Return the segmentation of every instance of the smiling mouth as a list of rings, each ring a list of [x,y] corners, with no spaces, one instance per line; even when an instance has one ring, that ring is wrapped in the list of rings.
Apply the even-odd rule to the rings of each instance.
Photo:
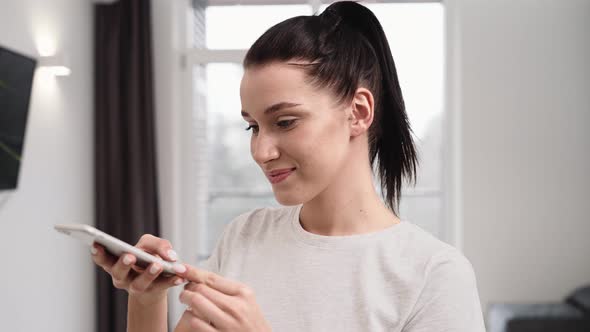
[[[267,175],[267,177],[272,184],[275,184],[281,182],[287,178],[294,172],[296,168],[292,168],[292,169],[281,172],[274,175]]]

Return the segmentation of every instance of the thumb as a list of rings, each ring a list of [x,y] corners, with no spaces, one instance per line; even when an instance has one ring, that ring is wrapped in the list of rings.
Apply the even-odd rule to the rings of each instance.
[[[202,283],[224,294],[232,296],[241,296],[245,297],[254,296],[253,290],[247,286],[239,282],[225,278],[212,272],[195,268],[187,264],[175,264],[175,269],[178,275],[183,277],[189,281],[187,290],[191,288],[190,282],[197,283]],[[184,266],[184,272],[179,272],[181,271]]]
[[[213,273],[208,271],[199,269],[188,264],[175,264],[174,267],[176,274],[183,277],[189,281],[200,283],[207,283],[208,280]]]

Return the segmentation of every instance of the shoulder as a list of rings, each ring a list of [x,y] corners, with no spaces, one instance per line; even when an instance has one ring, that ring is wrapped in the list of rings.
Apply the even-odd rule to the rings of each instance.
[[[456,283],[465,285],[470,284],[475,285],[475,275],[473,267],[471,263],[463,253],[454,247],[451,247],[432,256],[426,268],[426,278],[428,282],[445,284],[448,282]]]
[[[422,271],[422,278],[421,295],[422,301],[427,302],[436,299],[449,306],[454,306],[458,304],[471,304],[475,305],[479,302],[478,297],[476,276],[472,264],[464,254],[457,248],[445,243],[437,251],[432,253],[426,262]]]
[[[435,241],[425,246],[428,251],[424,264],[420,266],[421,285],[416,285],[418,292],[411,310],[408,322],[404,329],[406,331],[430,331],[440,329],[459,331],[485,331],[475,272],[471,263],[465,255],[458,249],[441,241],[437,246]]]
[[[457,285],[467,282],[475,286],[475,274],[471,263],[460,250],[436,237],[427,231],[416,225],[406,221],[403,229],[395,234],[395,238],[386,238],[381,241],[383,250],[387,251],[386,259],[393,259],[398,263],[391,267],[392,273],[405,273],[412,281],[410,286],[416,290],[425,289],[427,293],[440,287],[445,287],[450,283]]]
[[[413,251],[413,255],[415,260],[424,262],[424,274],[427,279],[441,274],[450,273],[460,273],[468,275],[473,273],[473,268],[470,262],[462,252],[454,246],[438,238],[416,225],[410,223],[410,230],[407,237],[408,244],[406,247]],[[416,259],[416,256],[421,256],[421,259]]]
[[[426,278],[404,329],[406,331],[430,331],[438,329],[457,331],[485,331],[485,326],[475,274],[470,262],[458,249],[445,251],[433,256],[426,269]]]
[[[224,265],[228,262],[230,257],[238,259],[238,255],[244,251],[245,246],[260,242],[270,238],[276,238],[276,229],[281,225],[285,225],[284,221],[294,212],[297,206],[288,206],[286,207],[266,207],[253,209],[240,214],[226,224],[221,235],[217,240],[216,246],[208,260],[202,266],[207,270],[220,272],[224,270]],[[231,251],[232,255],[228,256]]]
[[[297,206],[283,206],[279,207],[263,207],[250,210],[239,215],[235,218],[225,227],[224,236],[235,238],[241,236],[245,236],[249,237],[258,235],[272,231],[281,226],[292,217],[294,212],[297,208]]]
[[[383,241],[395,255],[399,257],[408,264],[424,279],[433,265],[441,264],[445,260],[449,260],[466,263],[466,260],[461,252],[456,248],[433,235],[419,226],[408,221],[404,221],[402,231],[398,232],[395,241]]]

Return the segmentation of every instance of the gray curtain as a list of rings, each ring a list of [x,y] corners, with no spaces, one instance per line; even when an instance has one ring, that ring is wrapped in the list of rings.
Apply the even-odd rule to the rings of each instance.
[[[159,234],[154,116],[150,0],[122,0],[109,4],[94,4],[94,64],[95,86],[94,104],[95,120],[95,220],[97,228],[134,245],[143,233]],[[127,295],[125,291],[114,289],[109,274],[97,268],[97,332],[126,332]]]

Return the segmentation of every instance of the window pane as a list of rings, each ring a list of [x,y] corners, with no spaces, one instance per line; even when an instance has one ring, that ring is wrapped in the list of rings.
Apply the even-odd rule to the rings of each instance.
[[[304,15],[311,15],[311,7],[307,5],[248,5],[246,6],[236,5],[234,6],[213,6],[207,7],[205,12],[206,28],[206,47],[209,49],[247,49],[254,43],[256,39],[272,26],[284,20],[295,16]],[[231,29],[228,25],[228,22],[232,22]]]
[[[272,190],[262,171],[250,156],[250,143],[251,131],[244,130],[248,125],[240,115],[241,107],[239,96],[239,86],[243,71],[241,65],[229,63],[212,63],[207,65],[206,98],[208,127],[207,134],[209,157],[209,186],[211,191],[233,189],[242,189],[246,188],[255,191]]]
[[[384,29],[395,63],[408,117],[415,136],[420,162],[417,179],[416,188],[441,189],[442,169],[442,125],[443,97],[444,39],[444,6],[440,3],[363,3],[376,15]],[[322,11],[328,5],[323,5]]]
[[[241,106],[239,98],[239,85],[243,71],[241,65],[229,63],[211,63],[206,66],[207,125],[209,191],[207,234],[207,250],[212,250],[225,225],[242,213],[258,207],[271,206],[279,206],[274,197],[271,186],[262,171],[252,158],[249,150],[251,131],[246,131],[247,124],[240,115]]]
[[[400,215],[402,220],[409,221],[419,226],[433,235],[440,238],[442,237],[442,226],[443,222],[442,218],[443,214],[442,207],[442,199],[440,194],[436,195],[417,196],[411,195],[402,195],[402,199],[400,205]]]
[[[392,52],[410,121],[413,129],[418,137],[424,137],[434,118],[443,111],[442,97],[443,93],[444,35],[444,6],[440,3],[370,3],[360,2],[373,12],[379,20],[384,30]],[[327,8],[327,3],[321,7],[320,12]]]

